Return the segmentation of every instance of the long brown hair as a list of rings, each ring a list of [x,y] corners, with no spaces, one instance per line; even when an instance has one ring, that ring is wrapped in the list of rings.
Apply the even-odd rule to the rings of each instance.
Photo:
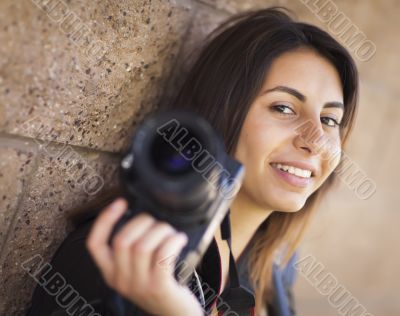
[[[269,68],[274,59],[283,53],[301,47],[310,47],[326,58],[334,65],[340,76],[342,84],[345,108],[340,130],[343,150],[346,144],[356,116],[358,93],[358,74],[354,61],[346,49],[327,33],[316,27],[308,24],[297,22],[289,16],[285,8],[274,7],[256,11],[248,11],[231,17],[212,32],[205,41],[202,49],[189,56],[192,60],[186,77],[177,93],[170,102],[160,105],[167,108],[188,108],[205,117],[220,134],[224,140],[227,152],[232,155],[235,150],[243,123],[250,107],[262,87]],[[256,294],[256,308],[258,313],[264,302],[272,302],[272,266],[276,252],[282,245],[286,247],[285,256],[281,262],[282,266],[286,264],[299,244],[317,206],[325,194],[335,183],[336,175],[334,171],[319,189],[310,196],[302,209],[294,213],[274,212],[268,217],[268,229],[258,238],[253,246],[249,262],[251,278]],[[97,199],[95,203],[97,210],[121,192],[117,187],[113,192]]]
[[[259,93],[272,62],[283,53],[301,47],[307,47],[316,51],[332,63],[340,75],[343,92],[345,109],[340,131],[343,149],[346,144],[356,116],[358,93],[358,74],[355,63],[347,50],[326,32],[312,25],[297,22],[288,15],[285,8],[275,7],[254,11],[249,11],[233,16],[223,23],[209,35],[201,51],[191,55],[196,57],[192,63],[186,79],[170,106],[176,108],[190,108],[206,118],[222,136],[225,142],[227,152],[232,155],[235,151],[242,126],[250,106]],[[253,246],[249,262],[251,278],[256,294],[256,310],[261,310],[263,302],[272,302],[272,266],[276,252],[282,245],[286,250],[281,266],[286,265],[301,240],[313,214],[322,197],[335,183],[336,174],[334,171],[319,189],[310,196],[302,209],[294,213],[274,212],[268,217],[268,228]]]

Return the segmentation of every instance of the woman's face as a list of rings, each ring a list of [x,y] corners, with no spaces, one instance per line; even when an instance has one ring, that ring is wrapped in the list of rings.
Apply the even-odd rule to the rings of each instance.
[[[319,188],[333,171],[340,161],[340,149],[341,145],[338,122],[340,125],[343,115],[343,98],[341,82],[338,73],[330,62],[310,49],[303,48],[280,55],[272,64],[259,95],[251,106],[245,120],[234,156],[245,165],[246,173],[240,194],[246,194],[249,199],[261,207],[271,210],[293,212],[301,209],[310,195]],[[286,171],[280,170],[288,167],[292,167]]]

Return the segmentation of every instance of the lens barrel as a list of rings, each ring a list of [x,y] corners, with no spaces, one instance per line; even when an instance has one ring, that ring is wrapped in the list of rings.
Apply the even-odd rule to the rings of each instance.
[[[177,111],[159,112],[146,119],[138,128],[132,142],[130,150],[122,163],[122,180],[132,195],[146,197],[155,209],[160,209],[163,213],[168,213],[178,221],[197,221],[207,216],[208,206],[216,200],[222,179],[223,167],[226,155],[224,145],[222,141],[207,121],[200,116],[191,112],[181,110]]]

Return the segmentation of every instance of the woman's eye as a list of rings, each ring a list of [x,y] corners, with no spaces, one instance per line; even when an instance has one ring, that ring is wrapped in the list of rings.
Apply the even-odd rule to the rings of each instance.
[[[324,123],[328,126],[332,127],[336,127],[340,126],[340,122],[339,124],[335,119],[328,117],[322,117],[321,120],[322,122],[326,122],[328,123]]]
[[[271,107],[273,111],[278,112],[278,114],[285,115],[295,114],[294,110],[292,110],[289,106],[283,105],[275,105]],[[322,122],[328,126],[331,127],[335,128],[340,126],[340,122],[339,124],[338,121],[330,117],[321,117],[321,122]]]
[[[285,115],[290,114],[294,114],[294,112],[290,107],[283,105],[276,105],[271,107],[272,108],[274,112],[275,111],[281,114]]]

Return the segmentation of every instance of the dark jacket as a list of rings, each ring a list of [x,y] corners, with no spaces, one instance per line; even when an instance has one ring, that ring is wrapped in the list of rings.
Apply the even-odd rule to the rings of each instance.
[[[103,299],[108,293],[109,288],[105,284],[97,267],[93,261],[85,246],[85,241],[93,223],[93,219],[81,225],[68,235],[56,252],[50,263],[52,270],[42,277],[41,285],[37,285],[32,298],[31,306],[28,311],[27,316],[64,316],[68,315],[87,316],[114,316]],[[219,293],[221,275],[219,254],[216,241],[212,241],[196,271],[189,283],[189,287],[199,300],[205,310],[209,311],[216,299],[210,297],[211,293]],[[273,267],[274,298],[272,304],[267,304],[268,316],[290,316],[295,315],[292,287],[295,279],[295,271],[293,264],[296,259],[296,252],[284,270],[281,270],[276,263]],[[249,251],[248,246],[237,260],[237,265],[241,284],[253,292],[249,280],[246,262]],[[58,284],[58,289],[54,276],[52,282],[48,281],[57,271],[62,277]],[[132,316],[137,315],[133,311]],[[206,283],[207,289],[203,288]]]

